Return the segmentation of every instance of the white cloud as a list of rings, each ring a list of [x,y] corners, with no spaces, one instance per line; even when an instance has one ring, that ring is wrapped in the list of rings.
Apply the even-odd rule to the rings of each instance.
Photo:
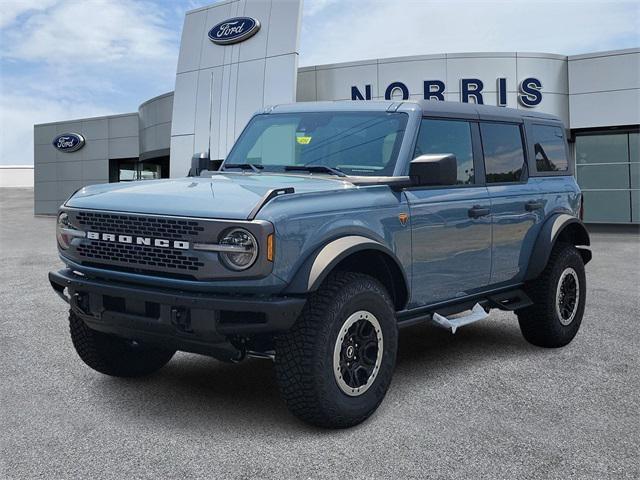
[[[42,11],[56,3],[57,0],[4,0],[0,9],[0,29],[1,29],[15,22],[20,15],[35,11]]]
[[[32,163],[33,124],[68,119],[132,111],[143,101],[173,88],[180,31],[184,11],[212,2],[205,0],[187,0],[184,4],[160,0],[15,0],[0,0],[0,163]],[[404,0],[305,0],[300,65],[308,65],[394,56],[467,51],[542,51],[569,54],[639,45],[640,2],[634,1],[549,2],[532,0],[480,2],[454,0],[448,1]]]
[[[6,33],[7,44],[2,53],[4,57],[30,61],[43,61],[48,63],[77,62],[104,63],[108,62],[162,59],[173,52],[172,43],[176,33],[165,27],[163,17],[155,5],[145,2],[131,2],[119,0],[60,1],[51,8],[34,13],[24,22],[9,29]]]
[[[33,163],[33,124],[134,111],[140,102],[173,88],[180,30],[171,25],[174,20],[162,6],[148,1],[110,0],[40,0],[12,2],[7,9],[2,3],[0,66],[0,164]],[[177,15],[173,8],[169,14]]]
[[[634,47],[640,45],[640,3],[633,1],[583,1],[579,2],[539,1],[439,1],[432,2],[411,0],[344,2],[338,7],[323,10],[307,24],[303,23],[301,65],[309,65],[376,58],[435,53],[489,51],[533,51],[568,54],[617,48],[622,42]],[[305,19],[311,12],[305,8]]]
[[[340,0],[305,0],[304,3],[304,14],[308,17],[313,16],[318,14],[329,7],[331,7],[339,3]]]
[[[60,101],[55,98],[49,100],[44,97],[27,96],[2,93],[0,97],[0,150],[1,154],[0,163],[9,164],[32,164],[34,152],[33,139],[33,123],[45,123],[57,121],[62,119],[83,118],[111,113],[107,108],[89,102],[78,103],[70,101]]]

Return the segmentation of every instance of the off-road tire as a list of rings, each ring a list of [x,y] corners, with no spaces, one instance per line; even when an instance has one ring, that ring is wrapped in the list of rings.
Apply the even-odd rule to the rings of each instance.
[[[99,372],[108,375],[118,377],[138,377],[148,375],[158,370],[170,361],[175,351],[139,344],[135,344],[122,338],[103,333],[90,329],[81,318],[70,311],[69,318],[71,339],[76,352],[86,365]]]
[[[522,334],[527,341],[534,345],[549,348],[555,348],[564,346],[571,342],[579,330],[584,312],[586,295],[586,278],[583,260],[579,252],[574,246],[567,244],[559,244],[554,247],[544,271],[539,277],[525,285],[525,290],[533,302],[533,305],[517,312],[518,319]],[[578,294],[577,308],[571,322],[567,326],[562,323],[556,308],[558,284],[563,274],[567,269],[571,269],[577,274],[578,282]]]
[[[292,413],[307,423],[326,428],[345,428],[361,423],[373,413],[382,401],[390,384],[395,366],[398,334],[393,304],[388,292],[376,279],[363,274],[339,272],[330,276],[317,291],[311,295],[300,317],[288,333],[276,339],[275,371],[278,385],[285,402]],[[347,395],[340,387],[333,371],[334,361],[334,350],[345,321],[355,313],[365,310],[373,314],[379,323],[383,340],[382,356],[377,374],[365,391],[357,396]]]

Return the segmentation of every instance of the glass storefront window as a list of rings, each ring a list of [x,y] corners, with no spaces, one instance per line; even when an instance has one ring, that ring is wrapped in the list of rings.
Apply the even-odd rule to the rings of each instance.
[[[629,167],[630,171],[630,185],[632,189],[640,189],[640,162],[633,162],[635,163],[630,163]]]
[[[628,138],[628,134],[622,134],[590,135],[580,135],[576,137],[576,162],[578,165],[582,164],[615,163],[625,163],[629,161]]]
[[[577,176],[579,185],[584,189],[629,189],[629,164],[615,164],[613,165],[577,165]]]
[[[140,165],[139,172],[139,180],[148,180],[157,179],[161,178],[161,165],[144,163]]]
[[[113,159],[109,160],[109,182],[122,182],[144,180],[151,180],[163,178],[168,178],[169,174],[169,157],[156,157],[156,158],[144,161],[135,158]]]
[[[630,196],[629,191],[591,191],[583,190],[584,204],[584,221],[589,222],[614,223],[627,223],[631,221],[630,200]]]
[[[637,132],[626,133],[578,134],[576,138],[576,175],[584,197],[584,220],[589,222],[624,223],[640,221],[640,206],[637,201],[640,194],[640,163],[639,150],[640,136]]]
[[[132,181],[137,180],[137,174],[136,165],[132,163],[128,164],[123,163],[119,166],[118,177],[118,181],[122,182],[125,181]]]
[[[640,190],[631,190],[631,198],[632,222],[636,223],[640,223]]]
[[[640,162],[640,133],[629,133],[629,154],[630,162]]]

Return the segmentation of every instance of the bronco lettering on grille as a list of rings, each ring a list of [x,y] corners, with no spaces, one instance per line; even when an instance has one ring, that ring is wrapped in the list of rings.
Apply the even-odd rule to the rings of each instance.
[[[185,250],[189,250],[190,246],[189,241],[170,240],[166,239],[126,235],[119,235],[108,233],[104,233],[88,231],[86,235],[86,239],[97,240],[126,244],[130,244],[148,246],[153,246],[163,248],[171,248]]]

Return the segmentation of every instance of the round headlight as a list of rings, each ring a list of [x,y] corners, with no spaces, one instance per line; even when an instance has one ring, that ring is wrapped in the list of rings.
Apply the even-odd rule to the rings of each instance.
[[[238,271],[247,269],[253,265],[258,255],[258,245],[254,236],[246,230],[241,228],[235,228],[225,233],[219,244],[222,247],[228,247],[219,253],[223,262],[228,268]]]
[[[58,244],[61,248],[65,250],[69,248],[72,237],[65,235],[65,231],[70,227],[69,219],[67,214],[63,212],[58,216],[56,229],[56,233]]]
[[[71,242],[74,237],[84,237],[85,233],[77,229],[70,223],[69,219],[68,214],[63,212],[58,216],[56,228],[56,235],[58,243],[61,249],[65,250],[69,248]]]

